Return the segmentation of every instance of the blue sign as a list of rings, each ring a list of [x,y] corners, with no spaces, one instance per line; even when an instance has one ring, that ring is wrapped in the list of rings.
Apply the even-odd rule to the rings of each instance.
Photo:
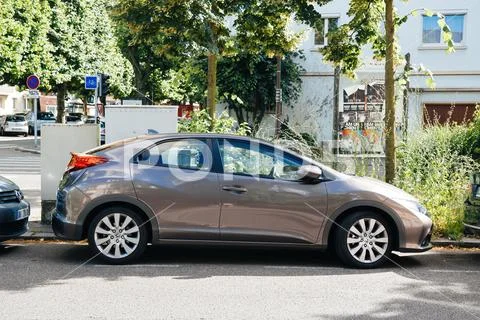
[[[40,81],[38,77],[34,75],[30,75],[27,79],[26,83],[28,88],[31,90],[35,90],[39,87],[40,83]]]
[[[85,89],[88,90],[96,90],[98,85],[98,79],[96,75],[90,76],[92,75],[89,75],[85,76]]]

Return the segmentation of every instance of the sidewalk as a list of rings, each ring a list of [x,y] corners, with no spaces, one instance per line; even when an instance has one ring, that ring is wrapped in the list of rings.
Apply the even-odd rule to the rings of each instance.
[[[33,138],[27,139],[24,140],[19,143],[19,141],[15,141],[18,145],[14,148],[14,150],[23,152],[27,152],[36,154],[40,154],[41,143],[41,139],[39,136],[38,139],[37,144],[35,144],[35,140]]]

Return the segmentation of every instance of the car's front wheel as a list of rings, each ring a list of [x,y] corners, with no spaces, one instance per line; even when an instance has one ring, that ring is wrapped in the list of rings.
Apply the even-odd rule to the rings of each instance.
[[[112,207],[103,210],[95,217],[89,227],[88,234],[89,244],[94,253],[107,263],[114,264],[120,264],[127,263],[138,258],[145,250],[147,243],[147,231],[143,220],[136,212],[128,208],[120,207]]]
[[[373,268],[378,267],[385,263],[389,258],[391,254],[393,237],[390,225],[384,217],[374,212],[355,212],[348,216],[340,222],[335,231],[335,250],[341,261],[350,266],[358,268]]]

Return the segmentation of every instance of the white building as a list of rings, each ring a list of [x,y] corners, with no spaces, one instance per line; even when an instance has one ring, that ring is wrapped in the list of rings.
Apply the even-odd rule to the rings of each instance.
[[[25,93],[17,91],[15,87],[4,85],[0,85],[0,116],[8,114],[12,114],[18,112],[23,112],[26,110],[26,106]]]
[[[416,73],[411,76],[410,90],[408,94],[408,130],[411,132],[423,126],[425,110],[437,116],[442,123],[449,111],[453,111],[452,120],[461,121],[467,111],[467,117],[472,115],[475,104],[480,101],[480,44],[474,35],[480,22],[473,17],[480,15],[480,1],[462,0],[451,1],[443,0],[416,0],[407,2],[395,1],[400,14],[406,14],[415,9],[427,8],[432,11],[444,14],[454,36],[456,53],[448,54],[441,38],[441,32],[436,21],[437,17],[427,17],[422,9],[397,31],[402,54],[410,53],[412,66],[422,64],[434,74],[437,89],[433,90],[428,87],[424,73]],[[319,48],[329,43],[325,33],[331,26],[348,22],[348,0],[334,0],[328,4],[318,8],[324,18],[325,32],[322,34],[305,25],[296,25],[291,28],[295,31],[303,33],[304,37],[299,46],[306,56],[306,61],[299,61],[307,71],[302,75],[303,85],[303,93],[293,107],[283,106],[284,118],[289,118],[289,123],[296,131],[309,133],[316,137],[318,141],[327,141],[332,139],[333,133],[334,70],[332,66],[324,62]],[[358,70],[356,81],[341,76],[340,84],[339,111],[339,130],[335,130],[343,142],[340,146],[347,152],[357,152],[382,153],[383,118],[384,114],[382,97],[384,74],[384,63],[375,61],[370,51],[364,49],[363,56],[364,65]],[[397,101],[398,131],[402,131],[403,99],[400,95]],[[273,128],[272,118],[266,117],[263,127]],[[399,66],[397,73],[403,72],[403,66]],[[363,146],[359,147],[352,147],[352,143]],[[367,89],[367,97],[363,94]]]

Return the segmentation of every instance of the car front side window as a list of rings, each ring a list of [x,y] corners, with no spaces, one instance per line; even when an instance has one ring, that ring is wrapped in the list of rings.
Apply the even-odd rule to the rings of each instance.
[[[269,146],[252,143],[246,141],[229,139],[219,139],[219,149],[222,161],[223,169],[223,174],[228,174],[254,176],[262,178],[289,180],[297,180],[297,172],[302,163],[301,159],[280,150],[275,149]]]

